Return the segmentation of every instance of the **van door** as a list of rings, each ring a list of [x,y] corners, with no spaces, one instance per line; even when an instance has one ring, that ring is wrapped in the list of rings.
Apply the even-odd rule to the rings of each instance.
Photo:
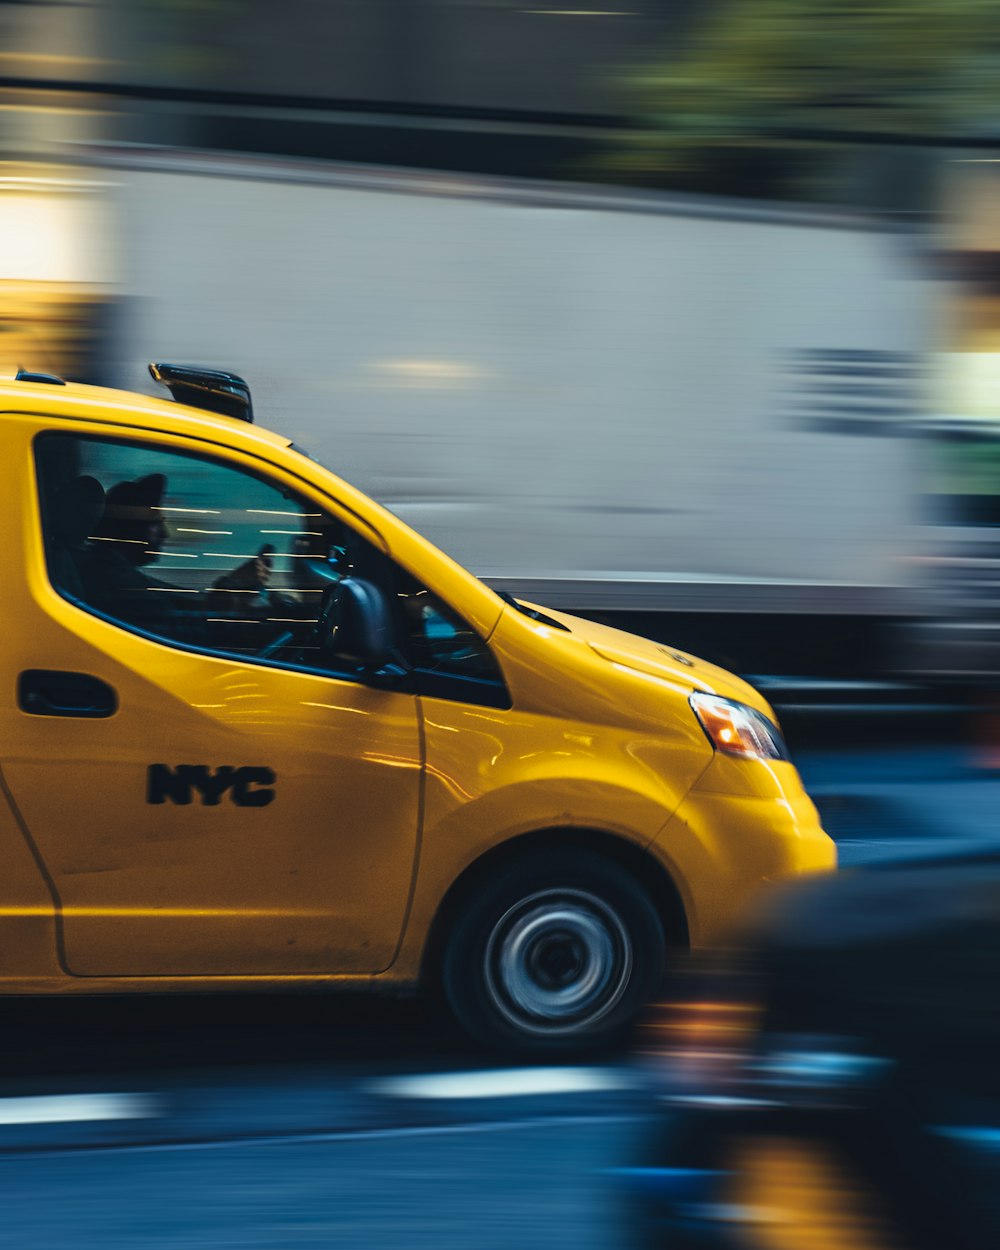
[[[338,578],[348,573],[378,581],[389,564],[376,536],[362,533],[329,502],[315,502],[278,468],[189,439],[133,434],[10,418],[10,438],[21,437],[23,477],[9,482],[20,493],[26,578],[11,588],[19,623],[3,660],[5,769],[13,797],[58,899],[64,966],[77,976],[259,976],[378,972],[390,965],[400,937],[415,864],[422,765],[417,698],[399,685],[370,685],[354,665],[332,659],[317,630]]]

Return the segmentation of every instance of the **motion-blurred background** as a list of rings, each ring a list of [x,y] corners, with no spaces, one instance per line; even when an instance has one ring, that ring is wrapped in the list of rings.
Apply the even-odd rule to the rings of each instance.
[[[894,682],[961,682],[994,669],[993,523],[997,520],[1000,237],[996,223],[1000,22],[982,0],[821,3],[817,0],[551,0],[143,0],[2,0],[0,12],[0,368],[38,368],[98,383],[149,389],[145,361],[172,358],[236,370],[251,381],[261,421],[285,432],[501,588],[638,627],[761,677],[799,678],[791,700],[814,699],[819,678]]]

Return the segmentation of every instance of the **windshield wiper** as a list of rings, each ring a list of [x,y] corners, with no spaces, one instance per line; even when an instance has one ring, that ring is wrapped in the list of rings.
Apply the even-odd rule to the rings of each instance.
[[[505,602],[522,614],[542,624],[567,632],[572,632],[569,626],[551,617],[539,610],[529,606],[519,601],[509,592],[496,589],[495,593]]]

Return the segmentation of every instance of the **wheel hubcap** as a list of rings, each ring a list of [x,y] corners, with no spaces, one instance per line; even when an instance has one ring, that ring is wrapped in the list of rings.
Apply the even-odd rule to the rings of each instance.
[[[618,911],[597,896],[581,890],[547,890],[531,895],[508,910],[493,930],[486,949],[487,988],[496,1007],[518,1028],[538,1034],[566,1034],[590,1029],[613,1009],[624,993],[632,970],[632,942]]]

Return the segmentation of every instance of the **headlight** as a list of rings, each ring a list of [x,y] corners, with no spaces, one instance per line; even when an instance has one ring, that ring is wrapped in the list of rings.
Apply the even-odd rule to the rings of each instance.
[[[747,705],[714,695],[695,693],[690,696],[690,704],[713,746],[717,749],[733,756],[770,760],[788,760],[787,749],[779,730],[767,717]]]

